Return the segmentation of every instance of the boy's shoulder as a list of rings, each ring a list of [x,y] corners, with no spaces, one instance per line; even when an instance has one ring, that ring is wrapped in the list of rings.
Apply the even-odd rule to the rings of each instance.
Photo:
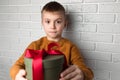
[[[42,37],[36,40],[32,41],[32,44],[40,44],[47,41],[46,40],[45,38],[47,37]]]
[[[33,47],[38,47],[44,43],[45,43],[45,37],[42,37],[37,40],[32,41],[29,45],[28,48]]]
[[[61,38],[63,39],[63,43],[67,45],[68,47],[68,45],[71,46],[76,46],[72,41],[66,38]]]

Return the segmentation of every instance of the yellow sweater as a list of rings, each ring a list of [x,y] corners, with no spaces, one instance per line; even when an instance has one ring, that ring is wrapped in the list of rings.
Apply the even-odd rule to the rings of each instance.
[[[91,70],[92,69],[90,69],[85,65],[82,57],[77,47],[68,40],[64,38],[60,39],[57,43],[59,44],[60,48],[59,50],[63,53],[64,53],[64,56],[65,54],[67,60],[67,64],[70,65],[74,64],[79,66],[79,67],[83,72],[85,76],[85,80],[92,80],[93,78],[93,74]],[[31,43],[27,48],[27,49],[31,49],[38,50],[43,49],[47,50],[47,48],[48,44],[52,42],[52,41],[47,40],[47,39],[48,38],[44,37],[40,39]],[[12,80],[15,80],[15,77],[19,70],[21,69],[25,69],[24,61],[24,57],[25,51],[23,54],[15,63],[11,68],[10,73],[10,77],[11,75]]]

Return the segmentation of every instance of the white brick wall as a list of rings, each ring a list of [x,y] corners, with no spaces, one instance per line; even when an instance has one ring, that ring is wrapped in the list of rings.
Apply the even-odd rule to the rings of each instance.
[[[119,77],[120,71],[120,20],[120,0],[54,0],[63,4],[65,8],[69,18],[69,24],[65,30],[63,36],[69,39],[75,43],[81,50],[83,56],[84,56],[86,64],[91,68],[94,72],[95,77],[94,80],[120,80],[120,75]],[[15,61],[23,52],[30,42],[39,38],[45,35],[45,34],[42,27],[40,22],[41,20],[40,11],[43,5],[48,2],[51,1],[55,1],[53,0],[0,0],[0,52],[0,80],[10,80],[9,74],[9,70],[11,66]]]

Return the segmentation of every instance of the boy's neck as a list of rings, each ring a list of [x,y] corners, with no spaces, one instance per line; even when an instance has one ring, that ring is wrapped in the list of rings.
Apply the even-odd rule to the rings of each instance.
[[[56,38],[51,38],[47,37],[48,40],[51,41],[58,42],[61,38],[62,37]]]

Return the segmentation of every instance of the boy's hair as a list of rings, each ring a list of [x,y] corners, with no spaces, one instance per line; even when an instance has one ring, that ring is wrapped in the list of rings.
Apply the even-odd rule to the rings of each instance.
[[[59,3],[55,1],[52,1],[48,3],[44,6],[43,7],[42,11],[40,12],[43,13],[43,11],[53,12],[60,11],[64,13],[62,14],[65,14],[65,10],[63,6]]]

